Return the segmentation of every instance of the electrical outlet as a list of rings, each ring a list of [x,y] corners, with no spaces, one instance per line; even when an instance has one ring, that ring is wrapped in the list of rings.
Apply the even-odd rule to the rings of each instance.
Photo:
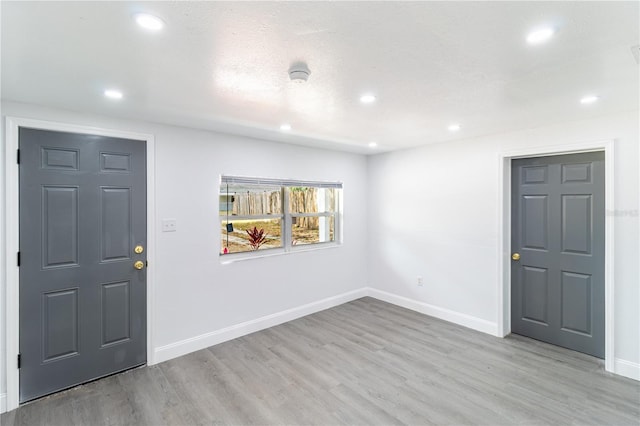
[[[175,232],[177,229],[177,223],[176,219],[163,219],[162,222],[162,232]]]
[[[417,276],[417,285],[419,286],[423,286],[423,277],[421,276]]]

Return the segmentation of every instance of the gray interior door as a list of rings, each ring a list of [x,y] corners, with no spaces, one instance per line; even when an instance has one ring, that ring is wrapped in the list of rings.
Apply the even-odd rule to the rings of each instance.
[[[605,209],[604,152],[588,153],[514,160],[512,166],[512,286],[511,290],[512,332],[603,358],[605,341],[604,264]]]
[[[146,144],[141,141],[21,128],[19,134],[20,162],[20,288],[20,403],[135,366],[146,363],[146,252],[136,253],[134,247],[146,247]]]

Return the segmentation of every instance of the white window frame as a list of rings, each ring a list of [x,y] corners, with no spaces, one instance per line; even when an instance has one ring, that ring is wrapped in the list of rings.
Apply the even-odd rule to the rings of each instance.
[[[281,219],[281,229],[282,247],[243,252],[222,254],[222,244],[218,252],[222,263],[232,261],[305,251],[336,247],[342,245],[342,194],[343,184],[339,182],[328,182],[246,177],[221,175],[219,185],[219,192],[218,203],[221,195],[227,195],[220,190],[224,184],[235,185],[240,184],[272,187],[280,187],[282,192],[282,214],[238,215],[228,217],[237,220]],[[296,213],[289,211],[290,187],[330,188],[339,190],[335,198],[335,205],[333,211],[310,213]],[[292,244],[292,221],[293,217],[334,217],[334,240],[315,243],[296,245]],[[223,222],[228,216],[222,214],[218,205],[219,222]],[[219,242],[224,239],[224,231],[221,231]]]

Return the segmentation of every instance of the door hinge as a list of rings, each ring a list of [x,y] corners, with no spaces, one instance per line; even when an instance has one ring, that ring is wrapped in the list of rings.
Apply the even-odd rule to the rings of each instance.
[[[17,149],[17,164],[20,164],[20,149]]]
[[[21,367],[21,354],[18,354],[17,357],[17,368],[20,369]]]
[[[17,253],[17,266],[20,267],[21,263],[21,254],[19,250]]]
[[[145,263],[145,267],[148,267],[148,260],[146,260]]]

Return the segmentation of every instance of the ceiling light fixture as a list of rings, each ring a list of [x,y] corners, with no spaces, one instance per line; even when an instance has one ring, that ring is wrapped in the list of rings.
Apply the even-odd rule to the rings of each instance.
[[[460,130],[461,128],[460,124],[452,124],[448,126],[448,130],[452,132],[456,132]]]
[[[580,103],[583,104],[592,104],[599,100],[599,97],[595,95],[588,95],[581,98]]]
[[[364,104],[370,104],[375,102],[376,100],[376,96],[372,94],[365,94],[360,97],[360,102]]]
[[[118,100],[123,98],[123,94],[121,91],[113,89],[108,89],[104,91],[104,96],[108,98]]]
[[[280,128],[281,131],[290,131],[292,128],[290,124],[286,123],[285,123],[281,125]]]
[[[289,76],[292,81],[298,83],[303,83],[307,81],[309,77],[311,72],[306,64],[302,62],[297,62],[292,64],[289,70]]]
[[[372,149],[377,147],[377,143],[375,142],[371,142],[368,144],[369,148],[373,148]]]
[[[155,16],[149,14],[143,13],[138,13],[134,15],[135,22],[143,28],[153,31],[157,31],[161,30],[164,26],[164,22],[159,18]]]
[[[554,28],[549,27],[545,27],[531,32],[528,35],[526,39],[529,44],[539,44],[549,40],[555,32]]]

